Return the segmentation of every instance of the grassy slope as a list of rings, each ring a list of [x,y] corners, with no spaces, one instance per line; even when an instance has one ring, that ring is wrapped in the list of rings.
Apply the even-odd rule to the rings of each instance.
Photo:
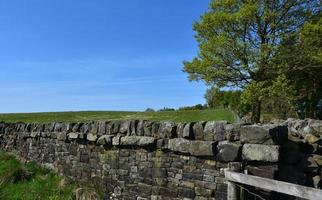
[[[217,110],[208,110],[186,111],[175,111],[153,112],[136,112],[114,111],[95,111],[73,112],[66,112],[44,113],[37,113],[15,114],[0,114],[0,121],[11,122],[54,122],[52,121],[61,122],[81,122],[101,120],[105,120],[130,119],[146,119],[150,120],[157,121],[169,120],[179,122],[207,121],[218,120],[225,120],[230,122],[234,122],[235,120],[234,114],[231,111],[223,109],[219,109]]]
[[[3,200],[66,200],[70,200],[75,198],[74,191],[76,189],[76,185],[72,183],[62,186],[61,183],[62,178],[53,174],[50,171],[40,167],[33,163],[23,164],[17,160],[12,156],[5,154],[7,153],[0,152],[0,199]],[[22,176],[20,171],[27,171],[30,175],[29,179],[21,180],[18,178]]]

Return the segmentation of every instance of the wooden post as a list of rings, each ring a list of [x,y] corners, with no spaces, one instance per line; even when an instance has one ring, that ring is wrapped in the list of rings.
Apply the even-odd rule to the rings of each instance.
[[[232,182],[228,181],[227,184],[227,200],[239,200],[240,193],[238,192],[240,191],[238,187]],[[225,170],[236,172],[240,172],[241,170],[241,163],[237,162],[231,162],[233,163],[228,163],[228,169]]]

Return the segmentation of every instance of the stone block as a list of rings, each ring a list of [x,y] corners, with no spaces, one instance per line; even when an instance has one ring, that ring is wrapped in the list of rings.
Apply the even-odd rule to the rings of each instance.
[[[204,126],[206,122],[198,122],[194,124],[193,127],[193,133],[194,139],[199,140],[203,140],[204,138]]]
[[[112,145],[112,141],[113,135],[103,135],[99,137],[97,141],[97,144],[102,145]]]
[[[176,138],[174,139],[170,139],[169,142],[168,148],[173,151],[178,152],[189,154],[196,156],[213,156],[214,154],[214,147],[215,143],[210,141],[193,141],[181,138]]]
[[[123,136],[125,137],[121,137],[120,144],[120,145],[127,146],[145,146],[154,145],[156,141],[157,140],[153,137],[141,136]]]
[[[71,140],[77,139],[79,137],[79,133],[72,132],[68,134],[68,139]]]
[[[278,171],[278,165],[247,165],[245,168],[247,171],[249,175],[253,175],[255,176],[267,178],[271,179],[275,179]]]
[[[244,160],[251,161],[255,161],[274,162],[278,162],[279,158],[279,151],[280,147],[277,145],[270,145],[252,144],[245,144],[244,146],[243,144],[242,156]]]
[[[183,132],[183,138],[190,139],[193,137],[192,132],[192,124],[191,123],[187,123],[184,127]]]
[[[88,135],[87,133],[87,137],[86,137],[88,141],[95,142],[96,142],[97,138],[98,138],[96,134],[89,133]]]
[[[218,142],[219,141],[223,141],[225,138],[225,125],[228,123],[225,121],[210,121],[212,122],[207,122],[204,129],[204,140],[210,141],[214,141]]]
[[[239,144],[226,141],[222,141],[218,143],[217,148],[217,153],[216,157],[218,161],[229,162],[238,160],[238,157],[241,145]]]
[[[286,126],[282,126],[274,124],[271,124],[267,125],[250,125],[242,126],[240,130],[240,139],[242,143],[261,144],[271,145],[274,144],[282,144],[287,141],[288,137],[288,130]]]
[[[174,122],[168,121],[164,121],[166,122],[161,122],[159,129],[158,134],[160,138],[174,138],[176,134],[176,124]]]

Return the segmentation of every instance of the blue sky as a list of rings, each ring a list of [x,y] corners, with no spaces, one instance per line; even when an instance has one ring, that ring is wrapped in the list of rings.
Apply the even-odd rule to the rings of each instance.
[[[205,102],[203,98],[206,88],[203,83],[189,82],[186,74],[182,72],[182,61],[191,59],[197,52],[197,45],[193,36],[192,25],[208,7],[209,0],[74,0],[0,0],[0,113],[15,112],[67,111],[76,110],[145,110],[148,106],[156,109],[164,107],[177,107]]]

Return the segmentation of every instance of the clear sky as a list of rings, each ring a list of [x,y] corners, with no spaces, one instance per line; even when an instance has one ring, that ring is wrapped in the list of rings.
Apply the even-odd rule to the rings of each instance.
[[[191,59],[197,52],[197,45],[193,36],[192,25],[208,7],[209,0],[56,0],[0,0],[0,112],[31,112],[54,111],[89,110],[144,110],[148,107],[158,109],[164,107],[177,107],[205,102],[203,96],[207,87],[202,83],[188,82],[186,74],[182,72],[182,61]]]

